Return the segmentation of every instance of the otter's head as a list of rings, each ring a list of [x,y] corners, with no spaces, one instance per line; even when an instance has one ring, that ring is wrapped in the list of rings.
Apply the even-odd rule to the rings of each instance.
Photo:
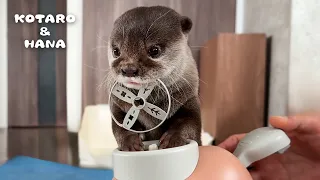
[[[168,79],[173,72],[181,70],[183,68],[185,61],[190,59],[189,47],[187,41],[187,36],[192,27],[192,22],[188,17],[182,16],[175,11],[169,8],[160,6],[155,6],[151,7],[140,7],[129,10],[122,15],[115,21],[114,26],[109,42],[108,58],[112,73],[118,82],[122,83],[129,88],[139,88],[142,84],[153,82],[157,79]]]

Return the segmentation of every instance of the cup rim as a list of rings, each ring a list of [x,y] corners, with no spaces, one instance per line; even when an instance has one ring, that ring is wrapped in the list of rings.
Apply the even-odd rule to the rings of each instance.
[[[188,140],[188,143],[185,145],[177,147],[172,148],[155,150],[149,151],[135,151],[131,152],[127,151],[121,151],[117,148],[113,151],[113,155],[116,156],[149,156],[162,155],[175,153],[179,153],[190,149],[197,148],[198,148],[198,144],[196,141],[192,140]],[[156,141],[146,141],[142,142],[146,145],[147,144],[154,144],[159,142],[159,140],[154,140]]]

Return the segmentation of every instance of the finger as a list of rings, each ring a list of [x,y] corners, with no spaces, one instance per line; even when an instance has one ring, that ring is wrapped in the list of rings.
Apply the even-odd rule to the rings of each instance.
[[[262,179],[260,174],[259,171],[250,171],[250,174],[253,180],[261,180]]]
[[[295,131],[307,133],[319,133],[320,131],[320,116],[316,116],[298,115],[300,116],[280,117],[271,117],[270,119],[270,123],[273,127],[281,129],[288,132],[293,131]]]
[[[233,135],[229,137],[224,141],[217,146],[220,147],[227,150],[227,151],[232,152],[235,150],[239,142],[246,134],[235,134],[237,135]]]

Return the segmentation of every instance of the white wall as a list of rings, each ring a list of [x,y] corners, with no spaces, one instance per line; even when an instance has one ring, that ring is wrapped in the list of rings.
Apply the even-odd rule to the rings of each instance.
[[[237,0],[236,3],[236,12],[235,23],[236,21],[235,28],[235,32],[238,33],[242,33],[244,32],[245,18],[245,7],[246,9],[245,4],[246,0]]]
[[[7,90],[8,86],[7,78],[8,71],[7,66],[8,68],[7,41],[7,0],[2,0],[4,1],[0,1],[0,26],[1,24],[0,32],[0,164],[5,162],[7,159],[7,129],[1,129],[2,128],[7,128],[8,124],[8,94]]]
[[[67,121],[68,130],[72,132],[77,132],[79,128],[80,124],[81,116],[81,107],[82,71],[82,8],[82,0],[67,0],[67,14],[74,14],[77,18],[75,23],[71,24],[68,24],[67,29],[67,115],[68,123]],[[7,104],[8,100],[7,83],[8,85],[7,68],[7,2],[8,1],[4,0],[0,2],[0,22],[1,26],[0,31],[0,100],[0,128],[6,128],[8,125],[8,108]]]
[[[7,39],[7,0],[4,0],[0,1],[0,26],[1,24],[0,33],[0,128],[7,128],[8,124],[8,74],[8,66]]]
[[[297,114],[315,110],[320,108],[320,53],[319,49],[320,45],[320,28],[319,24],[320,20],[320,0],[310,0],[306,1],[296,0],[237,0],[237,16],[236,33],[264,33],[272,37],[271,62],[270,92],[269,101],[269,116],[277,115],[278,116],[293,114]]]
[[[292,13],[291,22],[291,42],[289,84],[289,113],[292,114],[303,113],[307,111],[314,111],[320,109],[320,10],[320,0],[307,0],[303,1],[299,0],[292,0],[291,15]]]
[[[67,24],[67,123],[68,131],[73,132],[78,132],[80,125],[82,113],[81,109],[82,105],[82,40],[83,32],[82,34],[83,24],[82,20],[83,12],[83,0],[67,0],[67,14],[72,14],[76,16],[76,22],[72,24]]]
[[[7,129],[0,129],[0,165],[4,163],[6,160],[7,162],[8,156],[7,148],[8,144],[7,146],[8,142],[7,144],[8,138],[8,134]]]

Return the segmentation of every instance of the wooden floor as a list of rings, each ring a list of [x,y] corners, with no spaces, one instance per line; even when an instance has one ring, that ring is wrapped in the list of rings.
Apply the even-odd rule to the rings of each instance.
[[[0,163],[4,163],[8,159],[18,156],[27,156],[55,162],[77,166],[79,165],[78,154],[78,143],[77,134],[68,133],[65,128],[27,128],[29,129],[21,128],[17,128],[13,129],[0,129]]]

